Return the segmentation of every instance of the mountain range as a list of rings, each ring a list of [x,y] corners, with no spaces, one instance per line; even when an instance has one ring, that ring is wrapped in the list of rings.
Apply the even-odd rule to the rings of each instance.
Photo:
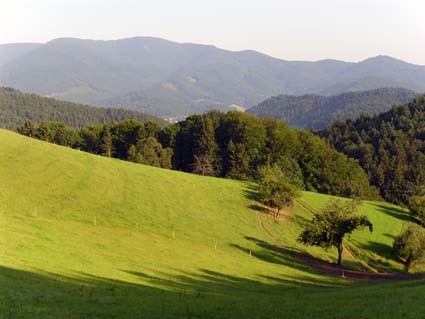
[[[188,43],[177,43],[162,39],[149,37],[135,37],[125,39],[106,41],[59,38],[43,44],[8,44],[0,46],[0,84],[33,93],[64,100],[101,106],[129,108],[162,116],[178,116],[205,111],[213,108],[223,110],[249,108],[273,95],[284,94],[300,95],[305,94],[332,95],[350,91],[366,90],[387,87],[399,87],[425,93],[425,66],[411,64],[386,56],[379,56],[356,63],[328,60],[313,62],[280,60],[252,50],[234,52],[221,49],[214,46]]]

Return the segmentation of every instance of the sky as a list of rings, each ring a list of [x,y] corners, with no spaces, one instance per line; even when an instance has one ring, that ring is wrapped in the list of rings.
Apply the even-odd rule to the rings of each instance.
[[[358,61],[377,55],[389,55],[413,63],[425,65],[425,0],[263,0],[259,1],[245,0],[149,0],[0,0],[0,43],[29,42],[46,42],[57,37],[73,37],[89,39],[109,40],[137,36],[154,36],[178,42],[189,42],[214,45],[221,48],[235,51],[249,49],[287,60],[317,60],[330,58],[348,61]]]

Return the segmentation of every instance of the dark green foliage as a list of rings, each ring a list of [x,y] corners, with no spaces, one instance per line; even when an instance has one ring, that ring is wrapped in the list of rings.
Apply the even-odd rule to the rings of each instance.
[[[305,95],[299,96],[281,95],[267,99],[256,106],[247,110],[248,113],[263,117],[271,117],[276,118],[288,123],[293,126],[318,130],[325,128],[338,120],[354,119],[363,114],[373,115],[379,113],[390,110],[393,105],[401,105],[409,102],[417,96],[415,92],[410,90],[399,88],[385,88],[368,91],[350,92],[335,96]]]
[[[336,152],[317,137],[305,131],[299,131],[299,139],[301,146],[299,152],[299,165],[303,174],[303,178],[306,189],[328,194],[336,194],[340,196],[354,198],[358,197],[367,198],[379,198],[377,191],[369,186],[369,182],[367,177],[356,161],[348,158],[340,153]]]
[[[259,167],[266,165],[275,166],[282,170],[284,175],[284,185],[279,184],[276,191],[282,191],[292,194],[292,187],[341,196],[376,198],[373,189],[369,186],[367,176],[356,162],[337,152],[311,133],[292,129],[280,121],[271,119],[261,119],[248,114],[234,111],[224,114],[217,111],[212,111],[202,115],[194,115],[181,122],[162,129],[154,122],[141,123],[135,120],[130,120],[104,125],[92,125],[77,131],[66,129],[76,135],[75,141],[65,144],[93,153],[160,167],[177,169],[198,174],[232,178],[242,180],[257,180]],[[34,128],[30,122],[18,129],[22,134],[60,143],[60,139],[52,139],[50,130],[52,126],[57,130],[57,124],[43,123]]]
[[[173,128],[171,136],[175,140],[173,165],[176,169],[199,173],[244,180],[256,180],[258,168],[268,163],[270,165],[276,164],[284,171],[287,182],[303,189],[350,197],[362,197],[377,198],[376,192],[370,188],[367,177],[362,170],[354,160],[350,160],[345,156],[336,152],[311,133],[292,129],[280,121],[266,118],[262,119],[243,113],[234,111],[224,114],[214,111],[203,115],[196,115],[176,124],[177,128]],[[162,138],[168,140],[166,136]]]
[[[408,205],[410,214],[414,217],[418,219],[422,224],[423,225],[425,225],[425,195],[421,196],[417,195],[419,196],[412,196],[409,200]]]
[[[425,183],[425,96],[416,99],[407,105],[395,108],[388,112],[372,117],[363,116],[356,120],[336,123],[320,133],[334,148],[357,160],[368,174],[372,185],[378,187],[382,197],[391,202],[406,204],[411,196],[417,194]]]
[[[26,121],[22,127],[18,128],[18,132],[23,135],[36,138],[45,141],[65,146],[74,147],[81,143],[81,139],[76,130],[70,128],[63,123],[59,122],[50,122],[42,123],[36,127],[33,125],[31,121]]]
[[[174,164],[177,169],[207,175],[218,175],[219,165],[217,157],[218,146],[215,137],[215,132],[218,125],[223,114],[215,112],[211,112],[203,115],[192,115],[182,122],[177,123],[176,128],[171,130],[168,139],[174,140]]]
[[[411,225],[408,229],[395,239],[393,246],[395,251],[398,256],[404,259],[405,271],[407,272],[413,267],[417,264],[424,261],[425,257],[425,230],[423,227],[416,225]]]
[[[32,94],[26,94],[10,88],[0,88],[0,127],[14,130],[16,127],[24,125],[25,121],[30,121],[34,124],[50,121],[62,122],[73,128],[81,128],[93,124],[101,124],[132,119],[144,122],[149,121],[155,121],[164,127],[167,123],[165,121],[150,115],[130,110],[101,108],[61,101]]]
[[[227,176],[240,179],[248,179],[255,176],[258,166],[263,164],[266,158],[265,149],[267,137],[265,127],[261,121],[250,115],[235,111],[227,113],[221,120],[216,132],[216,138],[220,148],[219,155],[223,159],[222,172],[221,176]]]
[[[100,155],[102,155],[108,157],[112,157],[113,153],[113,144],[112,135],[109,126],[105,126],[102,133],[100,143]]]
[[[295,198],[300,196],[300,195],[295,186],[287,182],[288,179],[278,165],[274,164],[273,166],[267,165],[260,167],[259,171],[258,186],[258,192],[261,202],[266,205],[275,209],[274,217],[276,221],[280,211],[285,207],[292,206]]]
[[[224,174],[228,177],[235,179],[244,180],[248,180],[250,172],[250,167],[249,158],[247,154],[245,145],[243,143],[239,143],[235,144],[231,138],[228,144],[227,149],[224,149],[224,151],[226,162],[225,168],[226,170]]]
[[[129,156],[132,156],[129,160],[140,163],[153,166],[165,168],[172,168],[171,164],[172,152],[172,148],[165,148],[159,143],[155,137],[149,136],[147,138],[139,141],[136,149],[133,144],[129,150]]]
[[[330,204],[321,212],[314,215],[313,219],[299,236],[298,241],[306,245],[318,246],[327,249],[334,247],[338,249],[338,265],[342,265],[343,240],[345,236],[350,234],[354,231],[366,227],[372,232],[373,226],[366,216],[355,216],[356,202],[352,201],[348,203],[343,203],[339,201],[335,201]]]

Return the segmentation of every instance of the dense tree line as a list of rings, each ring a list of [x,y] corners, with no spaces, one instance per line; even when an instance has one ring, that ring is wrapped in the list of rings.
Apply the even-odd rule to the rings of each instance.
[[[422,187],[425,183],[425,97],[419,97],[408,104],[391,110],[385,113],[373,117],[363,116],[354,121],[339,122],[319,134],[328,141],[330,145],[352,158],[357,159],[369,176],[371,184],[378,187],[383,198],[394,203],[407,203],[410,197],[420,192]]]
[[[74,130],[61,123],[43,123],[34,127],[29,121],[18,130],[21,134],[80,149],[92,153],[162,167],[170,168],[199,174],[243,180],[257,180],[259,169],[265,165],[277,165],[285,175],[286,182],[299,188],[348,197],[373,197],[377,195],[369,185],[368,178],[356,161],[332,149],[318,137],[306,131],[292,129],[279,120],[257,118],[248,114],[233,111],[226,114],[216,111],[212,111],[206,114],[190,116],[184,121],[162,128],[153,122],[142,123],[134,120],[85,127],[79,130]]]
[[[331,125],[334,121],[339,120],[355,119],[362,114],[374,115],[386,111],[390,110],[393,105],[401,105],[409,102],[415,98],[417,94],[410,90],[399,88],[383,88],[368,91],[350,92],[333,96],[307,95],[300,96],[286,95],[281,95],[274,97],[268,99],[248,110],[247,112],[258,116],[264,116],[276,118],[286,122],[293,126],[317,130],[323,129]]]
[[[27,120],[31,120],[34,124],[49,121],[55,121],[62,122],[73,128],[81,128],[88,125],[93,124],[109,123],[115,121],[122,121],[128,119],[135,119],[142,122],[153,120],[165,126],[166,122],[160,119],[144,113],[129,110],[112,108],[101,108],[61,101],[32,94],[26,94],[10,88],[0,88],[0,127],[14,130],[17,126],[22,126]]]

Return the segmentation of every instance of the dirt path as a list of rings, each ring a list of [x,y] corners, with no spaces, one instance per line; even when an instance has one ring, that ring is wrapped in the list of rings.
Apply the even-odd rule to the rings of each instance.
[[[278,247],[282,247],[282,244],[279,239],[272,234],[264,225],[263,221],[261,217],[261,213],[257,211],[256,212],[257,219],[258,221],[260,226],[263,230],[271,239],[274,245],[275,245]]]
[[[417,275],[385,272],[377,273],[355,270],[341,267],[336,264],[325,261],[303,253],[294,251],[293,253],[294,257],[304,264],[308,265],[314,270],[318,272],[333,276],[343,277],[348,279],[357,281],[362,280],[413,280],[422,278],[422,275]],[[260,227],[270,238],[275,246],[281,248],[285,248],[281,241],[268,230],[264,225],[262,217],[263,213],[256,211],[257,219]],[[346,249],[354,260],[358,258],[349,248]]]

